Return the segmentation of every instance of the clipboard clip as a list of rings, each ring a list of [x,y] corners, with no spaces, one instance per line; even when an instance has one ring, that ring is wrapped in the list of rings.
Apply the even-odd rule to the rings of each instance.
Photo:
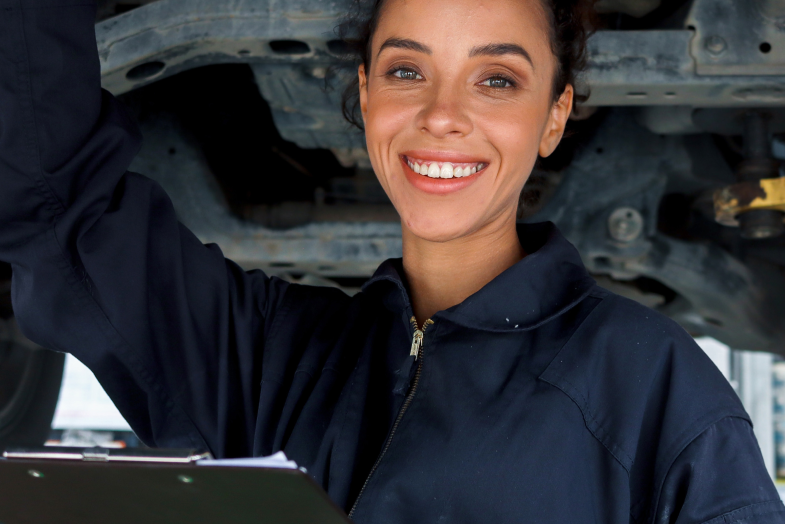
[[[91,448],[65,447],[37,447],[33,448],[10,448],[2,454],[3,458],[13,460],[55,460],[93,462],[124,463],[188,464],[192,464],[200,460],[213,458],[209,452],[192,449],[162,449],[140,448],[120,449],[95,447]]]

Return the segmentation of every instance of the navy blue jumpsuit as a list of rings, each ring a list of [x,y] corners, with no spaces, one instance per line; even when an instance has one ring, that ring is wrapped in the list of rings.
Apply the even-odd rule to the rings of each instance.
[[[263,455],[282,450],[306,469],[337,503],[361,523],[391,524],[430,523],[783,523],[785,510],[765,469],[748,417],[728,383],[686,333],[666,317],[599,288],[585,271],[577,252],[550,223],[519,227],[519,238],[529,255],[462,303],[433,315],[414,358],[410,353],[415,328],[400,259],[386,261],[358,295],[351,298],[336,290],[290,284],[257,271],[244,272],[214,245],[204,246],[178,222],[169,198],[154,181],[126,170],[141,144],[138,131],[113,96],[101,90],[94,30],[95,5],[89,0],[0,0],[0,258],[13,264],[13,303],[24,333],[44,346],[73,354],[90,367],[141,439],[152,446],[207,448],[219,457]]]

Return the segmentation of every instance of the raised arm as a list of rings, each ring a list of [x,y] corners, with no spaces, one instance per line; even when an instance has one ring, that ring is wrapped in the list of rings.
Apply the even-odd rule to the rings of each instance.
[[[218,456],[251,454],[264,332],[287,286],[258,272],[247,274],[225,259],[217,246],[204,246],[178,222],[169,198],[153,180],[125,171],[140,145],[140,135],[117,100],[100,88],[100,73],[94,32],[95,6],[91,0],[0,0],[0,259],[13,264],[13,303],[24,334],[45,347],[72,353],[90,367],[141,439],[152,446],[207,447]]]

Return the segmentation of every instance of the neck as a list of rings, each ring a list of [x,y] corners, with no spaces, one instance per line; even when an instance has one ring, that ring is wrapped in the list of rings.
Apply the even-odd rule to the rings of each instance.
[[[501,273],[522,259],[526,255],[517,236],[515,215],[511,214],[485,226],[481,229],[465,237],[445,242],[436,242],[425,240],[416,236],[403,225],[403,265],[410,287],[413,310],[419,326],[435,313],[460,303],[476,292]]]

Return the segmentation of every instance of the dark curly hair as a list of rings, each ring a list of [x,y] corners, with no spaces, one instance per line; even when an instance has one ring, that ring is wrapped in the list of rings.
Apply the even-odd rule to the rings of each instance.
[[[587,39],[590,34],[594,0],[540,0],[549,19],[549,29],[552,52],[557,59],[557,69],[553,81],[553,101],[555,102],[564,91],[567,85],[576,86],[577,75],[585,68],[587,60]],[[347,57],[352,57],[368,69],[371,55],[371,41],[378,24],[381,13],[386,0],[355,0],[354,10],[337,28],[338,35],[344,45]],[[342,101],[342,112],[347,121],[362,131],[364,127],[359,111],[359,81],[355,73],[343,92]],[[584,102],[588,97],[588,89],[577,90],[574,96],[575,102]]]

